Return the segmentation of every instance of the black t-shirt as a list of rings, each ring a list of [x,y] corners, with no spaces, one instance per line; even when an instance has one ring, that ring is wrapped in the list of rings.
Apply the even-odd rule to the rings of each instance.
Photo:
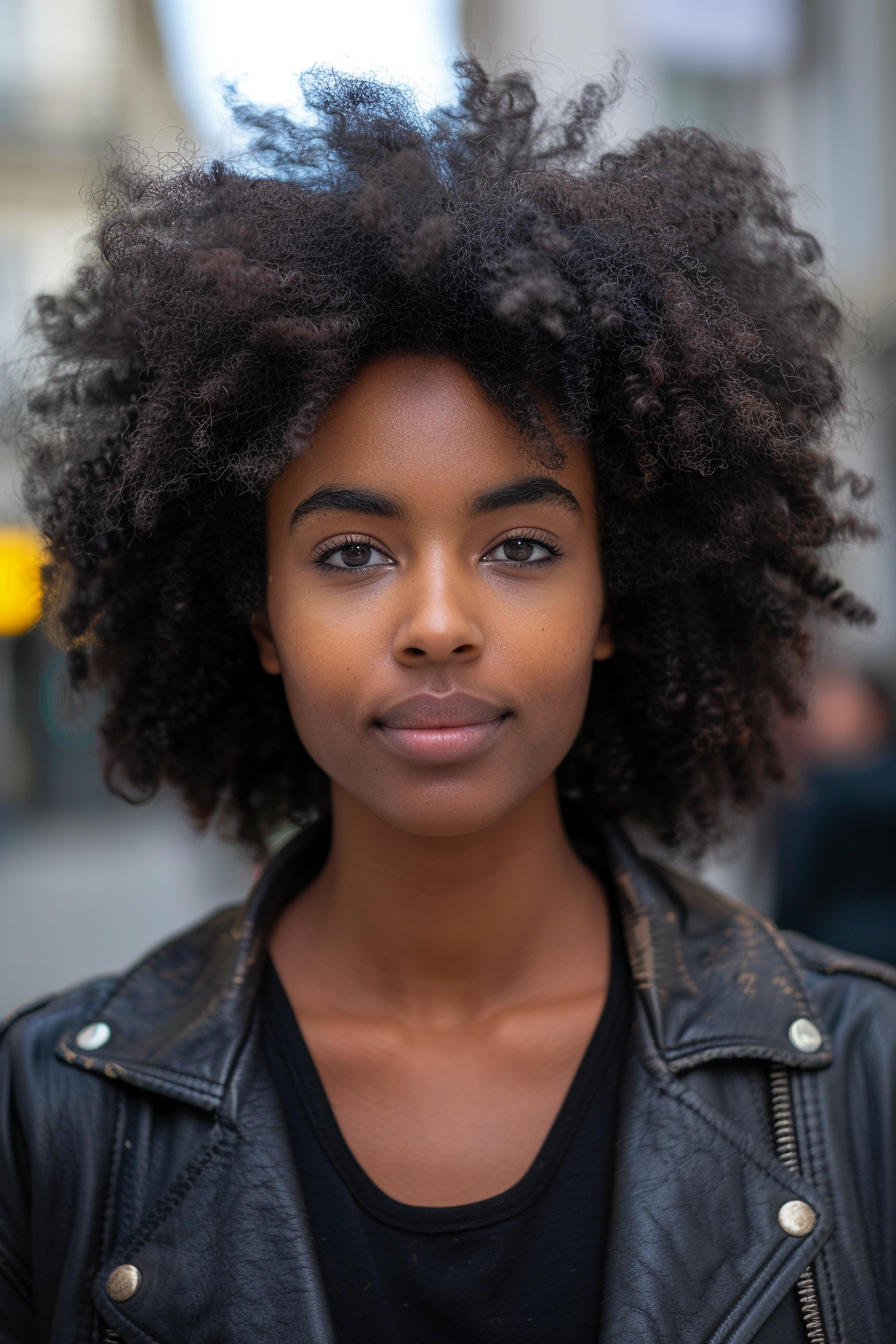
[[[516,1184],[497,1196],[461,1206],[425,1207],[400,1203],[383,1193],[362,1170],[343,1139],[289,1002],[272,964],[268,962],[262,992],[266,1056],[284,1109],[338,1344],[477,1344],[494,1341],[536,1344],[594,1344],[598,1336],[602,1272],[612,1179],[617,1103],[631,1016],[631,977],[617,921],[614,915],[611,980],[603,1013],[558,1115],[530,1169]]]

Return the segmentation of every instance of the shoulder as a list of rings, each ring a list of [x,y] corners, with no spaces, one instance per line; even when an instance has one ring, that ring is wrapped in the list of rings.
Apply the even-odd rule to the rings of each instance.
[[[890,1066],[887,1074],[888,1086],[896,1082],[896,1019],[896,967],[830,947],[797,933],[786,932],[783,937],[801,970],[811,997],[818,1006],[836,1047],[850,1059],[852,1066],[883,1080],[885,1066]]]
[[[0,1023],[0,1071],[15,1061],[32,1066],[42,1058],[52,1056],[60,1036],[95,1015],[121,982],[120,976],[105,976],[92,979],[62,993],[50,994],[26,1003],[9,1013]]]
[[[726,919],[734,912],[741,918],[775,932],[783,941],[795,961],[806,974],[814,976],[854,978],[861,982],[874,982],[892,992],[896,1004],[896,966],[827,946],[799,933],[779,929],[769,917],[756,909],[721,893],[694,875],[665,862],[651,858],[646,861],[666,885],[681,897],[692,911],[713,912]]]
[[[747,946],[757,938],[772,938],[784,951],[836,1045],[848,1042],[857,1058],[868,1058],[869,1054],[896,1056],[896,967],[831,947],[797,933],[779,929],[765,914],[714,890],[698,878],[671,865],[650,858],[649,865],[686,908],[692,923],[725,925],[734,917],[738,924],[748,926]]]
[[[172,1016],[177,1016],[178,987],[188,993],[190,984],[202,978],[203,964],[211,962],[223,932],[233,925],[234,910],[222,910],[149,952],[123,974],[96,977],[63,992],[45,996],[19,1007],[0,1021],[0,1102],[29,1110],[49,1104],[65,1104],[65,1095],[78,1088],[85,1074],[67,1067],[59,1044],[103,1017],[105,1008],[129,982],[140,984],[150,979],[166,983]]]
[[[845,952],[818,942],[801,934],[785,931],[782,935],[796,958],[808,973],[817,976],[841,978],[846,977],[885,986],[896,1004],[896,966],[859,955]]]

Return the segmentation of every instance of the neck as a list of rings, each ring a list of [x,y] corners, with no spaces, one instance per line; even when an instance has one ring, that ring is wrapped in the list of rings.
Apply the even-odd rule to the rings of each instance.
[[[510,813],[484,830],[463,836],[437,837],[410,834],[385,823],[337,786],[333,790],[333,839],[329,859],[316,881],[284,912],[271,940],[271,951],[282,978],[314,980],[320,992],[365,1011],[390,1010],[412,1018],[471,1018],[552,989],[580,965],[589,978],[609,959],[609,929],[605,902],[599,883],[573,852],[563,826],[552,778]]]

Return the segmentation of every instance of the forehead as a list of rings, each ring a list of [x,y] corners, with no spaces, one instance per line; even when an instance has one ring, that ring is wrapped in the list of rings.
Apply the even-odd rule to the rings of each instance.
[[[284,474],[283,484],[305,493],[335,481],[380,489],[410,499],[424,496],[430,499],[468,498],[487,488],[533,471],[520,434],[461,362],[448,356],[406,354],[369,361],[321,419],[306,451]],[[572,486],[578,495],[590,493],[590,471],[582,445],[562,437],[567,460],[559,470],[536,469]]]

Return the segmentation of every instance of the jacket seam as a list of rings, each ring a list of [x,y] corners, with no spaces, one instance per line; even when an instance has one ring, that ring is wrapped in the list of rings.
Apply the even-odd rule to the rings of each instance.
[[[716,1123],[708,1108],[704,1109],[698,1097],[695,1104],[688,1095],[683,1095],[687,1090],[685,1085],[675,1080],[672,1087],[665,1080],[657,1079],[660,1087],[713,1129],[726,1144],[765,1173],[784,1194],[792,1194],[796,1188],[792,1180],[782,1181],[781,1176],[763,1158],[761,1154],[753,1151]],[[711,1337],[712,1341],[721,1341],[723,1332],[740,1314],[742,1323],[744,1307],[749,1311],[751,1289],[755,1286],[755,1282],[744,1289],[718,1324]],[[787,1245],[779,1245],[764,1267],[761,1292],[753,1300],[753,1305],[762,1291],[766,1291],[776,1272],[781,1272],[784,1263],[795,1257],[796,1247],[789,1251]],[[782,1262],[776,1270],[770,1268],[776,1258]]]
[[[807,968],[828,976],[855,976],[884,986],[891,991],[896,992],[896,974],[892,977],[885,973],[879,973],[873,970],[847,963],[817,964],[806,962]]]
[[[733,1135],[726,1133],[725,1129],[719,1126],[708,1113],[704,1112],[701,1105],[695,1104],[686,1096],[675,1097],[675,1092],[670,1088],[666,1088],[668,1094],[678,1100],[704,1122],[711,1126],[720,1137],[746,1160],[750,1161],[774,1181],[783,1193],[791,1193],[797,1188],[791,1180],[782,1180],[781,1176],[770,1163],[766,1162],[760,1153],[743,1144]],[[781,1169],[786,1172],[786,1167]]]
[[[211,1100],[220,1100],[226,1090],[223,1083],[183,1071],[167,1067],[159,1068],[152,1065],[112,1058],[102,1062],[102,1069],[95,1069],[86,1063],[87,1058],[99,1062],[99,1056],[86,1056],[72,1050],[67,1046],[61,1044],[62,1062],[72,1065],[77,1064],[87,1073],[97,1077],[134,1079],[145,1078],[160,1082],[171,1080],[171,1086],[183,1085]]]
[[[231,1146],[237,1134],[236,1128],[225,1122],[220,1122],[225,1132],[187,1165],[182,1173],[162,1197],[144,1221],[135,1231],[133,1241],[128,1243],[128,1249],[131,1254],[138,1254],[162,1224],[183,1201],[205,1170],[217,1157]]]
[[[110,1165],[106,1196],[103,1207],[103,1223],[100,1264],[104,1263],[113,1247],[118,1242],[118,1228],[120,1204],[120,1194],[122,1183],[123,1145],[127,1122],[127,1100],[120,1092],[117,1098],[117,1110],[114,1134],[112,1159]]]
[[[125,1070],[135,1075],[141,1074],[162,1081],[169,1078],[193,1085],[193,1090],[202,1092],[210,1097],[219,1098],[225,1090],[223,1083],[206,1077],[167,1067],[161,1068],[152,1065],[113,1059],[108,1061],[109,1066],[118,1069]]]
[[[841,951],[829,949],[789,930],[783,937],[787,940],[792,952],[802,967],[812,972],[828,976],[843,975],[852,975],[881,984],[896,992],[896,969],[868,958],[845,954]]]

